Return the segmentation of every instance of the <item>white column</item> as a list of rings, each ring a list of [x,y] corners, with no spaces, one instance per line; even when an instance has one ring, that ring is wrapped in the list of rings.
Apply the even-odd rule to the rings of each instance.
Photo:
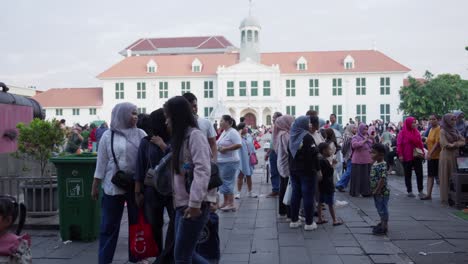
[[[256,107],[257,114],[258,112],[257,122],[257,126],[260,126],[264,124],[263,117],[263,108],[261,107],[257,108]]]

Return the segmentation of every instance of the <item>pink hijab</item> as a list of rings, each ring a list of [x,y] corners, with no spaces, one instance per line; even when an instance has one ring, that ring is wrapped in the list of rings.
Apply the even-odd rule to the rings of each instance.
[[[285,115],[278,117],[275,122],[274,130],[273,132],[274,144],[273,148],[277,153],[279,146],[280,143],[281,145],[281,138],[286,136],[287,142],[289,141],[290,134],[289,134],[291,126],[294,121],[294,117],[289,115]],[[286,144],[286,150],[288,146]]]

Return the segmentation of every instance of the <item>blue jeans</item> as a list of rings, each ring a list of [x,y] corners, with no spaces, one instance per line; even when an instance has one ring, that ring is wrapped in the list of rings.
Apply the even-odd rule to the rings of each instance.
[[[375,206],[381,219],[381,221],[388,221],[389,218],[388,207],[389,196],[378,195],[374,195],[374,198]]]
[[[114,196],[103,194],[101,206],[102,213],[100,229],[99,244],[99,251],[98,256],[99,260],[99,264],[105,264],[112,263],[118,240],[120,228],[125,202],[127,203],[128,221],[129,225],[133,224],[137,222],[138,210],[135,203],[134,192],[130,191],[123,195],[114,195]],[[132,262],[137,262],[138,259],[130,255],[130,249],[128,249],[129,259]]]
[[[339,181],[337,182],[336,187],[340,187],[345,188],[348,186],[350,180],[351,172],[352,162],[351,164],[351,159],[348,159],[346,165],[347,165],[345,173],[343,174],[342,175]]]
[[[277,156],[276,152],[272,150],[269,155],[270,168],[271,180],[272,188],[272,192],[274,192],[279,193],[280,189],[280,177],[279,172],[277,166]]]
[[[209,205],[204,203],[201,208],[202,212],[200,216],[194,219],[186,219],[183,217],[186,206],[176,208],[175,223],[175,234],[174,257],[175,264],[192,264],[208,264],[209,262],[195,251],[195,249],[201,233],[204,227],[207,223],[209,218]]]
[[[305,215],[307,225],[312,225],[315,206],[315,198],[317,177],[315,172],[311,175],[307,175],[303,173],[291,172],[290,180],[292,185],[292,193],[290,209],[291,211],[291,219],[293,223],[298,221],[300,207],[302,198]]]
[[[234,194],[234,188],[235,180],[238,174],[239,174],[240,167],[240,163],[241,162],[238,161],[234,162],[228,162],[218,163],[219,173],[221,178],[223,182],[224,183],[220,186],[219,191],[221,194]]]

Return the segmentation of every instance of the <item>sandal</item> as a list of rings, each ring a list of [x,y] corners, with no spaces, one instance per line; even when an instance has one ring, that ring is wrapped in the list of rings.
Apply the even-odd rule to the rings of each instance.
[[[319,225],[324,224],[329,222],[326,220],[320,220],[322,221],[317,221],[316,224]]]
[[[337,221],[339,222],[333,223],[333,226],[339,226],[344,224],[345,223],[341,221]]]

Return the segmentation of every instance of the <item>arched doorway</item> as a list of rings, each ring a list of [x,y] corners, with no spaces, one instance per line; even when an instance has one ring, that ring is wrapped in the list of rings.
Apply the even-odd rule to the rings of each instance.
[[[249,112],[244,115],[245,119],[245,122],[247,126],[256,127],[256,116],[252,113]]]

